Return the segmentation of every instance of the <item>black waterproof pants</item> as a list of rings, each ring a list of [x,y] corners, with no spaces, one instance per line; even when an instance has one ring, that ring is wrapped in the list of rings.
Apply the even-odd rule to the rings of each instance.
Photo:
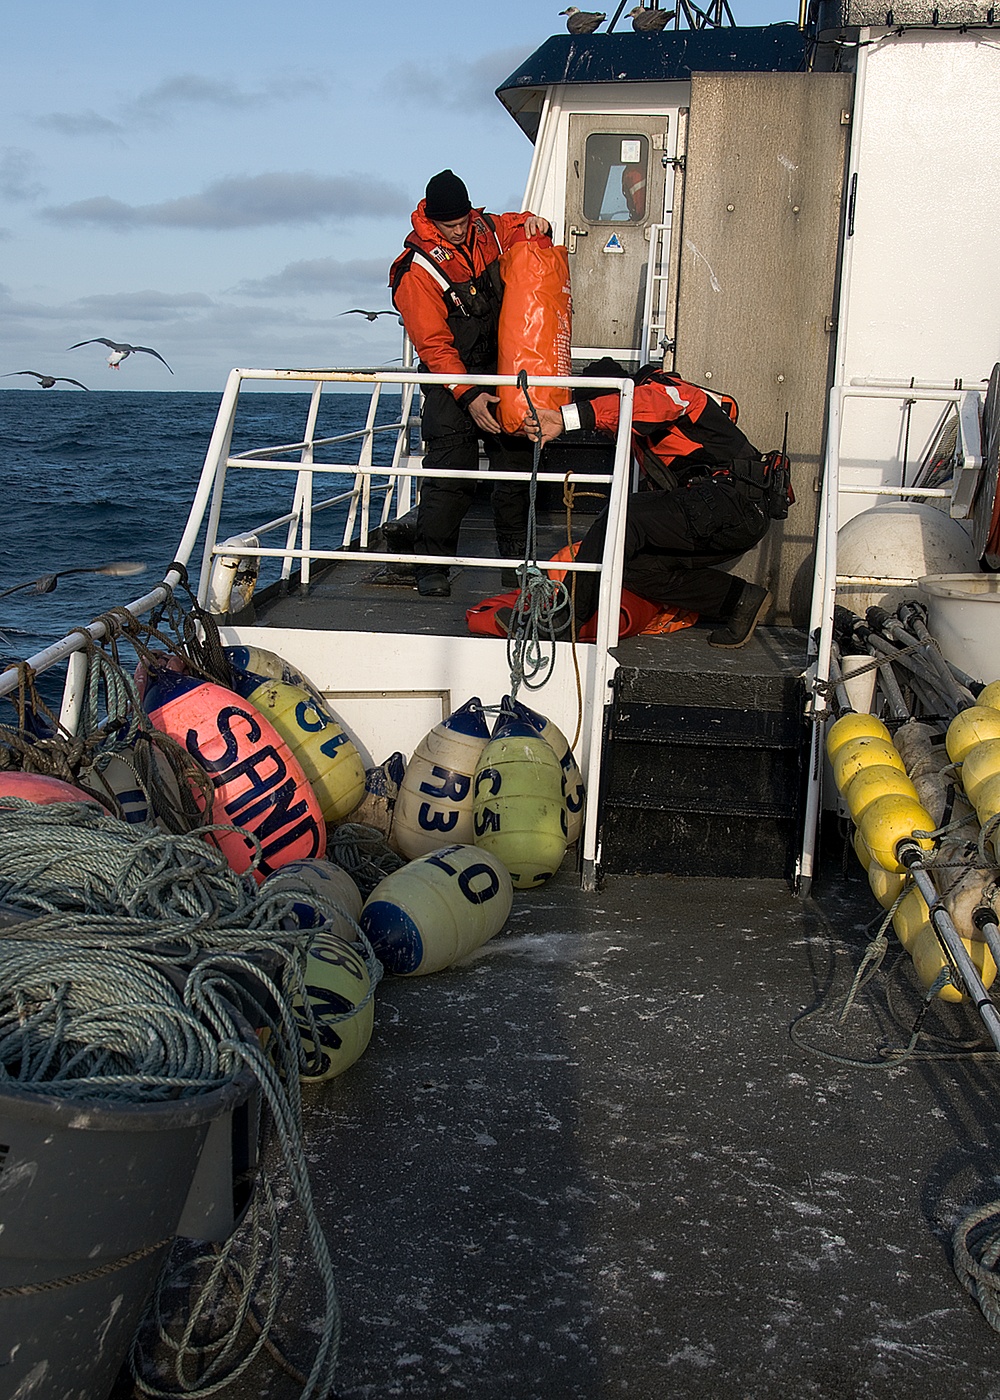
[[[491,470],[531,471],[533,446],[526,438],[480,432],[467,412],[457,404],[452,394],[444,386],[432,385],[425,388],[422,429],[425,445],[424,467],[476,471],[479,464],[479,441],[481,437]],[[478,483],[473,480],[422,479],[414,545],[414,553],[447,555],[457,555],[460,526],[472,503]],[[502,552],[514,554],[523,549],[528,517],[529,482],[497,481],[492,488],[492,507],[497,538],[508,541]],[[448,569],[447,565],[416,565],[416,576]]]
[[[715,566],[735,560],[765,537],[770,521],[759,506],[727,477],[700,478],[672,490],[635,492],[628,502],[624,549],[623,587],[653,602],[695,610],[708,621],[724,621],[733,595],[734,577]],[[576,586],[576,617],[581,625],[597,609],[598,575],[579,574]],[[608,514],[604,512],[594,523],[582,541],[576,558],[580,562],[601,562]]]

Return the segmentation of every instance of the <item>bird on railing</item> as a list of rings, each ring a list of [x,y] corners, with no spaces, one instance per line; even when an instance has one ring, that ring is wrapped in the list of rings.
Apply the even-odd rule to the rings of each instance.
[[[402,325],[402,318],[393,310],[379,310],[375,311],[357,308],[354,308],[338,313],[339,315],[352,314],[359,314],[363,316],[370,322],[374,322],[382,315],[391,315],[396,316],[397,321]]]
[[[572,35],[588,34],[594,32],[606,18],[606,13],[580,11],[578,7],[572,6],[559,14],[567,16],[567,31]]]
[[[26,371],[9,372],[0,377],[13,377],[17,375],[25,375],[35,377],[39,382],[40,388],[49,389],[59,382],[67,382],[88,391],[88,387],[76,380],[71,378],[44,375],[34,371]]]
[[[70,350],[94,343],[100,343],[110,348],[111,352],[108,357],[108,366],[113,369],[119,369],[121,362],[133,353],[139,352],[151,354],[163,363],[173,375],[172,370],[163,357],[154,349],[147,347],[115,342],[102,337],[83,341],[68,347]]]
[[[649,8],[639,5],[628,12],[628,16],[632,19],[633,30],[637,32],[661,32],[674,17],[676,12]]]

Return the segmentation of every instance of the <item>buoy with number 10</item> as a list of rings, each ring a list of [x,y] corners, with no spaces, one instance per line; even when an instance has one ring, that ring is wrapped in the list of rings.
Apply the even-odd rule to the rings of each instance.
[[[403,975],[426,975],[449,966],[495,936],[505,924],[513,901],[513,885],[506,867],[492,855],[472,845],[451,845],[430,852],[389,875],[377,885],[362,910],[360,925],[387,971]]]

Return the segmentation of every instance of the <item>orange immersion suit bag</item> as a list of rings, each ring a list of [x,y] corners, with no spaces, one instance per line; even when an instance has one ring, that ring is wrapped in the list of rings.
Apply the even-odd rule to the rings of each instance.
[[[554,246],[549,237],[541,234],[526,241],[522,236],[500,257],[500,271],[505,287],[499,318],[497,370],[499,374],[515,375],[523,369],[529,375],[571,375],[571,290],[567,249],[563,246]],[[523,392],[515,386],[499,386],[497,416],[504,432],[515,433],[529,410]],[[557,409],[570,401],[570,390],[551,386],[533,386],[529,391],[535,407]]]

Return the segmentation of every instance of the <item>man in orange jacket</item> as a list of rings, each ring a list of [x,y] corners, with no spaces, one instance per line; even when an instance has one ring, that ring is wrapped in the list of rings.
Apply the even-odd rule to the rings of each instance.
[[[472,207],[466,186],[450,169],[433,176],[412,218],[412,231],[389,273],[393,300],[418,356],[420,371],[437,374],[486,374],[496,371],[499,314],[503,293],[498,260],[522,230],[525,237],[549,232],[549,222],[528,212],[493,215]],[[424,387],[422,421],[426,468],[475,471],[478,467],[480,438],[492,469],[530,471],[531,448],[524,438],[503,434],[492,410],[498,399],[485,385],[430,385]],[[416,554],[457,555],[460,526],[473,500],[476,482],[425,477],[421,486],[414,543]],[[503,481],[493,487],[493,512],[499,554],[509,557],[523,557],[528,511],[528,483]],[[417,588],[422,596],[441,597],[451,594],[446,564],[416,565]]]
[[[648,487],[631,495],[627,509],[624,547],[623,586],[652,602],[695,610],[706,620],[721,624],[707,638],[713,647],[738,648],[746,645],[771,601],[769,590],[720,569],[759,543],[771,524],[763,489],[756,483],[761,455],[736,425],[736,401],[723,395],[720,403],[702,388],[649,365],[634,376],[633,448]],[[620,396],[583,391],[584,396],[559,410],[537,409],[538,425],[527,415],[523,427],[528,436],[545,444],[565,432],[588,428],[614,436],[619,424]],[[574,614],[582,626],[597,608],[598,575],[577,574]],[[603,555],[607,518],[606,510],[593,524],[578,547],[577,562],[599,563]],[[629,377],[622,366],[609,359],[588,366],[583,372],[588,377]],[[506,632],[517,623],[513,608],[496,616]],[[555,618],[557,633],[569,631],[570,616]]]

